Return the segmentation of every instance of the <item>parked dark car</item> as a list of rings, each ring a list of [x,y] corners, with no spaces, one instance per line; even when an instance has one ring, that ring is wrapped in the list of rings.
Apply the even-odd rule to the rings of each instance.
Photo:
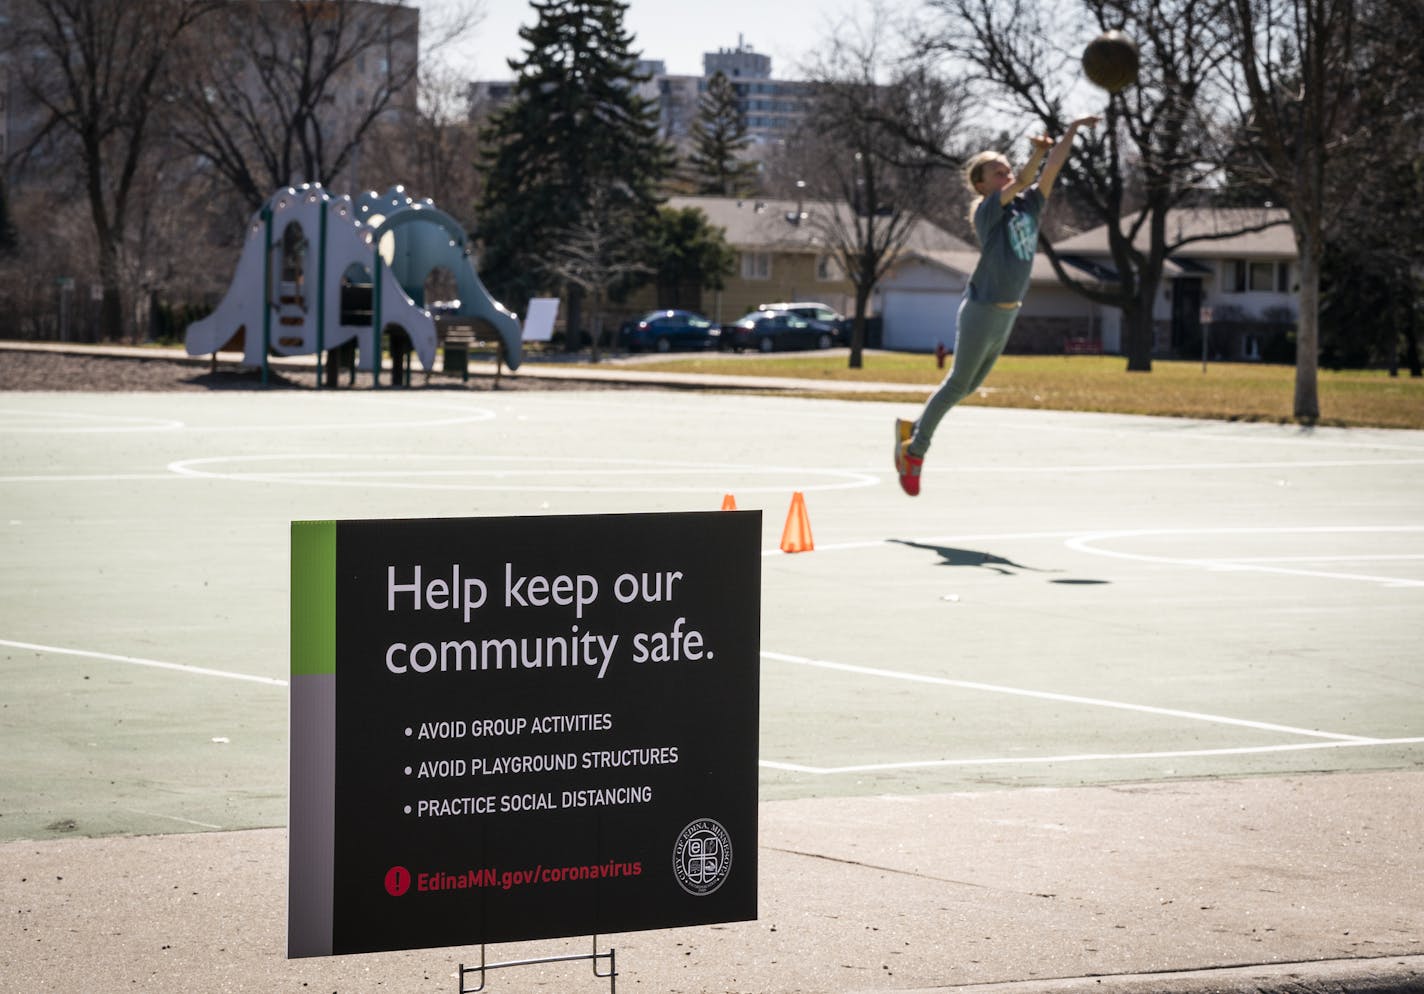
[[[789,312],[771,311],[756,311],[723,328],[724,347],[729,347],[738,352],[750,349],[762,352],[797,349],[829,349],[836,341],[836,331],[823,323],[812,321]]]
[[[824,303],[816,302],[781,302],[758,305],[758,311],[776,311],[792,313],[830,330],[836,340],[842,344],[849,344],[852,322]]]
[[[647,313],[637,320],[625,323],[620,330],[620,344],[629,351],[646,350],[660,352],[687,349],[716,349],[720,341],[721,329],[710,319],[698,313],[682,310],[662,310]]]

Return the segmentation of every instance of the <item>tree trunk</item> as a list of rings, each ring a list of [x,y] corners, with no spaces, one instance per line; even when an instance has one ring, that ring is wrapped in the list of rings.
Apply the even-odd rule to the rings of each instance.
[[[1319,290],[1320,262],[1323,246],[1308,233],[1301,233],[1298,241],[1300,272],[1299,314],[1297,326],[1295,392],[1294,397],[1294,416],[1300,423],[1313,424],[1319,420],[1320,412],[1318,393],[1319,326]]]
[[[1411,378],[1419,378],[1424,375],[1424,368],[1421,364],[1418,329],[1418,311],[1416,305],[1416,296],[1412,291],[1408,297],[1402,331],[1404,342],[1404,359],[1410,371]]]
[[[566,288],[567,304],[568,304],[565,327],[565,352],[577,352],[581,350],[582,344],[581,326],[583,318],[583,290],[575,284],[568,284]]]
[[[869,294],[867,287],[864,293],[857,287],[849,357],[848,368],[855,369],[863,368],[863,353],[866,335],[866,312]]]
[[[1144,302],[1140,296],[1122,309],[1125,340],[1125,352],[1128,360],[1126,370],[1130,372],[1151,372],[1153,347],[1155,335],[1153,310],[1151,298]],[[1142,288],[1146,291],[1147,285],[1145,281]]]
[[[592,328],[591,362],[596,364],[600,362],[601,355],[600,348],[600,340],[602,336],[603,320],[603,298],[601,293],[596,293],[591,303],[593,312]]]
[[[99,339],[106,342],[119,341],[123,335],[123,302],[117,249],[113,245],[100,243],[99,273],[102,290],[99,318]]]

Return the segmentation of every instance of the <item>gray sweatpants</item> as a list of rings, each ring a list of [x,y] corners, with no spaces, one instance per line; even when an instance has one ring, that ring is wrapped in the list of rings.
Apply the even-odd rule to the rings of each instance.
[[[950,372],[928,402],[916,424],[909,450],[911,454],[923,457],[928,449],[937,426],[950,409],[979,387],[1006,346],[1019,311],[971,301],[966,296],[961,302],[958,313],[956,345]]]

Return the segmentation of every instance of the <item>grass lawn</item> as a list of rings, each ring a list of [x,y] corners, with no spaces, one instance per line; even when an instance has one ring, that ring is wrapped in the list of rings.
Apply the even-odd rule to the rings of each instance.
[[[979,393],[965,403],[989,406],[1071,410],[1286,423],[1293,421],[1294,367],[1254,363],[1209,363],[1204,371],[1200,361],[1154,361],[1151,373],[1127,373],[1125,358],[1113,356],[1004,356],[1000,359]],[[830,353],[805,352],[773,356],[703,356],[657,360],[659,369],[732,375],[791,377],[825,382],[823,395],[866,400],[905,400],[904,393],[840,393],[835,384],[854,381],[924,384],[926,397],[946,374],[928,354],[866,352],[863,369],[848,369],[845,351]],[[1424,429],[1424,379],[1410,378],[1406,372],[1393,379],[1383,370],[1319,371],[1320,425]]]

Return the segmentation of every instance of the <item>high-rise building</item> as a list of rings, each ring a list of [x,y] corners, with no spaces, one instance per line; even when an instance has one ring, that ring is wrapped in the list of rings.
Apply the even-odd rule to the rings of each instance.
[[[739,38],[736,49],[724,49],[704,55],[704,75],[701,89],[705,91],[706,81],[720,71],[728,78],[737,94],[749,135],[757,143],[773,143],[785,139],[805,117],[805,107],[811,88],[807,82],[772,79],[770,56],[756,52]]]
[[[658,102],[661,135],[676,145],[687,139],[709,81],[719,70],[728,78],[736,92],[753,146],[768,146],[785,139],[803,119],[810,83],[773,79],[771,57],[757,52],[739,38],[737,47],[703,54],[703,76],[669,75],[662,60],[639,61],[638,72],[650,78],[639,87],[642,94]],[[514,86],[510,80],[473,81],[468,89],[472,115],[484,116],[512,97]]]

